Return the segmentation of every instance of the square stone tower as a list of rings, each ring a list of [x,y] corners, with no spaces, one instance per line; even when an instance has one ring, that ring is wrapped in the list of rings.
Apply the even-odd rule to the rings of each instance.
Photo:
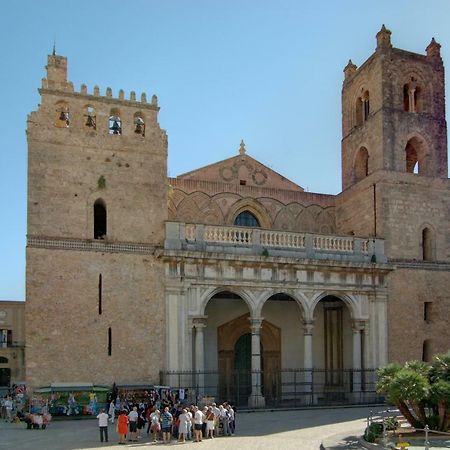
[[[336,199],[336,227],[342,232],[384,238],[386,255],[396,269],[389,276],[389,360],[428,359],[431,354],[448,350],[446,317],[450,314],[450,273],[448,266],[450,259],[450,183],[448,178],[447,147],[447,127],[445,117],[444,67],[440,54],[440,46],[433,38],[424,55],[391,47],[391,33],[383,26],[377,34],[377,49],[359,69],[350,61],[344,70],[345,78],[342,91],[342,181],[343,191]]]
[[[167,218],[167,136],[157,123],[158,108],[156,95],[148,103],[144,93],[138,102],[133,91],[127,101],[122,90],[115,99],[109,87],[103,97],[96,86],[89,95],[84,84],[78,93],[67,79],[67,58],[53,54],[48,57],[47,76],[42,80],[41,105],[28,117],[28,218],[26,304],[26,368],[28,385],[35,386],[55,382],[78,382],[109,383],[136,380],[156,382],[164,360],[164,309],[163,266],[157,255],[164,238],[164,223]]]
[[[433,39],[426,49],[427,55],[418,54],[392,47],[390,39],[391,32],[383,26],[377,35],[377,47],[375,52],[359,69],[350,61],[344,70],[345,76],[342,92],[342,185],[344,190],[366,176],[378,170],[417,173],[422,176],[447,178],[447,130],[445,116],[445,102],[444,69],[440,53],[440,45]]]

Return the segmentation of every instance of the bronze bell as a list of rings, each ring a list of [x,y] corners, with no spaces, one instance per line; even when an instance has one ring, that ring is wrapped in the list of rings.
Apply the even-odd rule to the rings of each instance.
[[[95,128],[95,122],[94,118],[90,115],[87,116],[86,124],[85,124],[86,126],[91,128]]]
[[[68,113],[64,111],[61,111],[60,113],[59,120],[62,121],[66,122],[67,126],[69,123]]]
[[[110,128],[110,129],[113,133],[114,134],[120,134],[121,130],[121,128],[117,120],[115,120]]]
[[[141,119],[143,118],[138,117],[135,121],[136,126],[135,127],[135,133],[138,134],[144,135],[145,125],[143,120]]]

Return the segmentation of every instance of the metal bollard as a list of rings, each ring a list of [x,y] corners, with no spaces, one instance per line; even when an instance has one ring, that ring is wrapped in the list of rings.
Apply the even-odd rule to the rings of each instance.
[[[386,448],[387,444],[387,430],[385,422],[385,420],[383,417],[383,447]]]
[[[429,447],[430,443],[428,439],[429,429],[428,425],[426,425],[424,429],[425,433],[425,450],[429,450]]]

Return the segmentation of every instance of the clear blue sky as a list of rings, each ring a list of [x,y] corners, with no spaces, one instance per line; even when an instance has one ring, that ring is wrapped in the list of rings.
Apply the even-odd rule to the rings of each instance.
[[[120,89],[158,95],[161,108],[160,123],[169,135],[169,175],[173,176],[236,154],[242,137],[246,141],[248,153],[310,191],[336,194],[340,189],[340,98],[344,67],[350,57],[359,66],[375,49],[375,35],[383,22],[392,32],[393,46],[423,53],[433,35],[441,43],[444,62],[450,66],[450,1],[396,0],[342,0],[317,2],[294,0],[218,0],[52,1],[23,0],[3,2],[0,17],[0,40],[2,47],[0,78],[0,169],[0,196],[2,216],[0,222],[0,300],[20,300],[25,298],[26,172],[27,151],[25,130],[27,114],[36,109],[39,99],[37,89],[43,76],[46,59],[55,38],[57,53],[68,57],[70,79],[78,90],[81,83],[86,83],[90,92],[95,84],[100,85],[102,95],[109,85],[116,96]]]

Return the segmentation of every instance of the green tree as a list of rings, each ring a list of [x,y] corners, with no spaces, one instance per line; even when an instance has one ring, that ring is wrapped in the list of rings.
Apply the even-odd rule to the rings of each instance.
[[[428,424],[431,428],[446,431],[450,426],[450,351],[445,354],[439,354],[434,357],[431,365],[420,361],[411,361],[406,363],[403,368],[398,364],[392,363],[378,370],[377,392],[385,394],[387,400],[397,406],[403,415],[413,427],[422,428]]]

